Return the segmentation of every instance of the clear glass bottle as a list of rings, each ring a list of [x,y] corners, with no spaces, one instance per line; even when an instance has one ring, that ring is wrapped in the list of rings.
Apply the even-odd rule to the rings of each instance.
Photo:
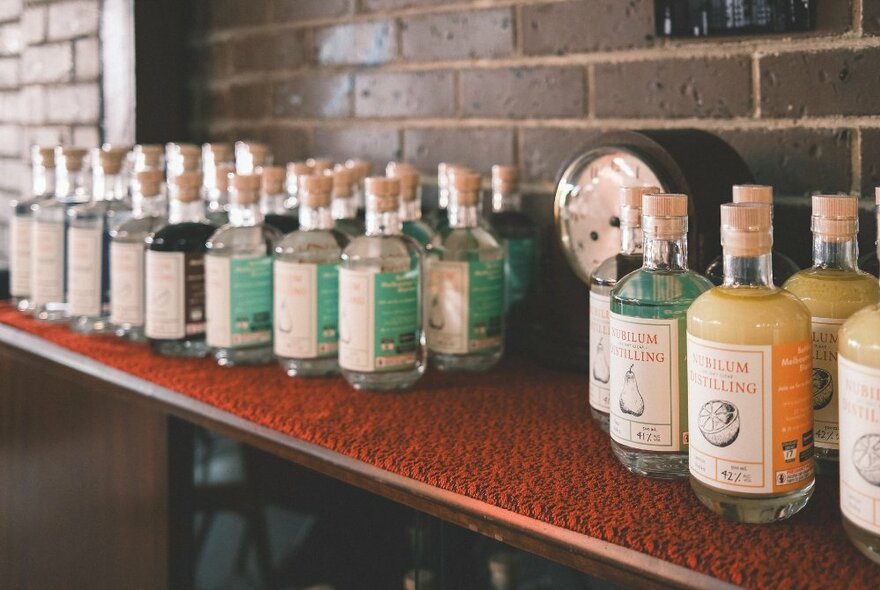
[[[308,166],[312,169],[312,174],[321,175],[328,171],[332,171],[334,167],[334,163],[332,159],[320,157],[322,158],[308,158],[305,163]]]
[[[732,190],[732,197],[733,203],[754,203],[767,205],[773,207],[773,187],[765,185],[733,185]],[[779,284],[784,284],[787,280],[801,269],[789,256],[775,250],[771,254],[774,277]],[[705,274],[714,285],[719,287],[723,282],[723,256],[718,256],[707,267]]]
[[[357,237],[344,249],[339,274],[339,364],[344,378],[356,389],[375,391],[392,391],[405,389],[413,385],[424,373],[426,362],[426,350],[422,326],[422,285],[423,249],[412,239],[401,235],[402,225],[399,216],[399,180],[374,177],[366,179],[367,220],[366,235]]]
[[[403,234],[414,239],[427,249],[431,250],[440,245],[439,237],[432,227],[422,220],[421,201],[421,189],[419,173],[413,166],[396,163],[386,170],[386,176],[399,179],[401,185],[400,204],[400,215],[402,222]]]
[[[339,309],[339,282],[338,273],[342,252],[349,240],[347,236],[335,228],[331,213],[332,175],[302,176],[299,213],[299,229],[287,235],[275,248],[274,269],[274,354],[289,376],[325,376],[338,373]]]
[[[150,168],[135,172],[132,187],[133,217],[110,230],[111,243],[110,248],[110,321],[117,336],[140,342],[147,340],[144,333],[145,311],[145,259],[148,239],[152,238],[154,233],[167,224],[167,203],[163,184],[164,174],[161,169]]]
[[[794,275],[784,284],[784,288],[800,298],[810,310],[812,317],[813,363],[812,376],[816,465],[818,471],[836,474],[839,451],[838,349],[838,332],[840,327],[853,313],[880,300],[880,287],[876,278],[857,269],[858,198],[838,195],[819,195],[812,197],[813,266]]]
[[[435,229],[438,233],[442,233],[448,226],[448,209],[451,190],[451,178],[454,173],[458,173],[473,172],[466,167],[458,164],[442,162],[438,164],[437,187],[437,208],[430,212],[427,220]]]
[[[157,144],[137,144],[132,149],[132,170],[133,174],[144,170],[153,169],[158,169],[163,171],[163,178],[165,169],[164,152],[164,146]],[[132,177],[132,184],[136,183],[136,179]]]
[[[128,184],[122,168],[127,152],[122,149],[96,148],[92,153],[92,198],[90,202],[74,206],[68,210],[69,226],[67,246],[67,301],[71,330],[88,334],[99,334],[111,331],[110,314],[110,231],[131,216],[131,206],[128,197]]]
[[[880,276],[880,258],[876,257],[876,252],[873,248],[872,250],[863,255],[859,260],[858,267],[862,270],[876,277]],[[875,247],[880,249],[880,223],[874,228],[878,237],[875,241]],[[880,188],[875,189],[875,206],[880,209]]]
[[[589,403],[591,416],[604,432],[609,433],[610,373],[610,292],[619,280],[642,267],[643,259],[643,240],[641,224],[642,199],[645,194],[662,192],[656,187],[621,187],[619,195],[619,212],[621,239],[620,252],[602,262],[591,275],[589,314]]]
[[[55,196],[52,200],[37,202],[32,205],[33,219],[31,250],[31,280],[34,318],[49,322],[66,321],[68,317],[66,300],[67,240],[69,225],[67,210],[71,207],[88,201],[90,192],[86,150],[79,147],[55,147]]]
[[[350,159],[345,162],[344,167],[352,170],[353,194],[355,200],[357,213],[356,217],[363,223],[365,219],[365,197],[366,193],[365,186],[365,182],[366,178],[371,176],[373,167],[371,162],[361,159]]]
[[[169,223],[147,238],[148,249],[145,260],[145,333],[154,352],[163,356],[182,357],[202,357],[207,355],[208,349],[205,338],[206,320],[205,287],[205,260],[206,244],[216,228],[205,220],[205,208],[201,190],[203,177],[200,171],[189,171],[177,175],[170,186],[168,219]]]
[[[294,231],[300,226],[295,212],[287,208],[289,196],[285,189],[285,167],[263,166],[261,170],[261,184],[260,207],[261,211],[264,216],[265,223],[277,229],[284,235]]]
[[[283,234],[265,223],[260,207],[259,197],[261,178],[260,174],[234,174],[230,180],[230,223],[216,230],[207,242],[205,260],[206,282],[207,343],[220,366],[267,364],[274,361],[272,349],[272,255]]]
[[[174,179],[179,175],[185,172],[201,172],[201,149],[198,145],[185,143],[172,143],[166,144],[165,149],[166,181],[168,186],[169,194],[173,191]]]
[[[314,172],[312,167],[303,162],[292,162],[287,164],[286,169],[286,190],[288,197],[285,206],[290,211],[296,212],[299,202],[298,192],[299,194],[298,178],[301,176],[310,175]]]
[[[519,172],[516,166],[493,165],[491,183],[492,191],[492,211],[489,221],[494,231],[501,239],[506,251],[505,273],[506,279],[506,304],[511,316],[518,316],[522,313],[521,309],[530,290],[536,269],[538,232],[535,222],[522,211],[522,196],[519,189]]]
[[[811,331],[809,310],[796,296],[774,285],[771,259],[772,237],[771,208],[765,204],[733,203],[721,206],[721,237],[724,253],[724,283],[699,297],[688,310],[688,359],[690,455],[690,484],[700,501],[717,514],[739,522],[766,523],[788,518],[804,507],[812,493],[815,482],[811,377]]]
[[[272,155],[267,145],[258,142],[250,141],[237,141],[234,146],[235,158],[235,174],[244,175],[254,174],[257,168],[265,166],[271,165],[273,160]]]
[[[234,165],[226,163],[222,163],[214,167],[214,172],[215,178],[211,188],[207,189],[207,182],[203,188],[206,199],[206,218],[213,225],[218,228],[229,223],[229,188],[230,176],[234,174]]]
[[[33,312],[34,303],[31,297],[31,246],[33,223],[33,205],[50,201],[54,196],[55,173],[54,148],[35,146],[31,149],[31,191],[25,198],[11,201],[12,211],[10,222],[10,238],[9,247],[10,293],[18,310],[24,312]]]
[[[638,475],[667,479],[688,476],[686,313],[692,302],[711,287],[710,281],[687,268],[688,196],[678,194],[647,194],[642,200],[644,250],[643,267],[619,280],[611,292],[610,311],[610,414],[609,427],[613,452],[627,469]]]
[[[351,239],[364,235],[365,229],[364,223],[358,217],[356,172],[352,168],[343,166],[335,168],[333,175],[332,215],[334,220],[336,229],[346,234]]]
[[[457,172],[451,177],[451,189],[448,212],[450,224],[441,235],[441,246],[437,249],[438,257],[431,260],[428,270],[427,302],[430,307],[427,313],[427,342],[433,365],[442,371],[483,371],[492,367],[502,358],[504,347],[504,273],[505,251],[499,239],[480,219],[478,211],[481,179],[477,173]]]
[[[880,503],[880,303],[876,303],[854,313],[839,330],[839,372],[840,416],[840,489],[843,526],[856,548],[874,562],[880,564],[880,520],[877,516],[876,506]],[[880,189],[877,189],[877,220],[880,228]],[[880,261],[880,244],[875,255]]]

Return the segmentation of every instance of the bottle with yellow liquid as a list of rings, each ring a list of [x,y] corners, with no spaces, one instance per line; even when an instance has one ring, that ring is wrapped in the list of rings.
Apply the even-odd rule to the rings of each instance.
[[[838,392],[838,329],[856,311],[880,300],[880,286],[874,277],[857,269],[858,200],[854,197],[839,195],[819,195],[812,198],[813,266],[796,274],[785,283],[784,288],[799,297],[810,310],[812,317],[813,363],[812,376],[815,442],[818,472],[835,472],[839,454]]]
[[[853,314],[840,329],[838,347],[840,446],[840,497],[844,528],[855,546],[873,561],[880,564],[880,512],[876,508],[880,503],[880,303],[875,303]],[[880,222],[880,188],[877,192],[877,217]],[[880,245],[876,256],[880,259]]]
[[[721,206],[721,236],[724,253],[724,282],[698,298],[688,311],[688,377],[691,486],[702,503],[718,514],[739,522],[766,523],[788,518],[805,506],[814,488],[813,412],[811,390],[811,332],[810,311],[797,297],[774,285],[771,260],[772,228],[770,207],[758,204],[726,204]]]

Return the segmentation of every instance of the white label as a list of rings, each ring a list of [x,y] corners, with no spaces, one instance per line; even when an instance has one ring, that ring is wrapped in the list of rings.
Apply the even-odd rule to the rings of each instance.
[[[629,317],[610,313],[610,434],[615,441],[629,447],[646,450],[674,452],[681,450],[687,443],[687,433],[681,431],[682,404],[686,402],[684,388],[680,386],[679,369],[679,319],[666,320]]]
[[[814,414],[815,445],[820,448],[839,449],[839,427],[838,413],[839,397],[837,393],[838,375],[838,332],[845,319],[812,318],[813,359],[812,380],[812,395]]]
[[[374,271],[362,271],[340,268],[339,273],[339,287],[340,291],[339,308],[339,326],[340,330],[339,347],[339,366],[347,370],[367,372],[373,371],[375,366],[375,349],[373,344],[375,340],[375,323],[374,312],[375,290]]]
[[[609,413],[610,384],[610,296],[591,291],[589,309],[589,344],[590,348],[589,365],[589,403],[592,408],[604,413]]]
[[[65,231],[63,223],[50,223],[35,221],[33,225],[31,250],[33,254],[31,258],[32,264],[32,297],[36,305],[44,305],[50,303],[64,303],[64,289]]]
[[[874,534],[880,534],[880,370],[855,363],[841,356],[839,360],[839,371],[840,471],[841,510],[846,517],[862,528]]]
[[[184,269],[185,255],[181,252],[160,252],[148,250],[146,254],[146,310],[145,333],[148,338],[159,339],[183,339],[186,334],[184,311]]]
[[[103,225],[92,228],[83,228],[71,227],[68,232],[68,294],[69,312],[71,316],[86,316],[93,317],[100,316],[102,311],[102,247]]]
[[[274,353],[281,357],[301,359],[317,358],[319,354],[317,335],[317,265],[274,260]]]
[[[230,283],[230,259],[222,256],[208,255],[205,258],[206,288],[205,297],[207,321],[206,332],[206,340],[209,347],[231,347],[232,343],[230,303],[231,292]]]
[[[13,215],[10,221],[10,294],[17,297],[23,297],[31,295],[31,248],[32,218],[28,216]]]
[[[144,325],[144,270],[145,244],[138,243],[112,242],[110,248],[111,313],[111,322],[117,325],[140,326]]]
[[[454,262],[432,261],[428,271],[428,282],[427,341],[429,349],[436,352],[451,354],[468,354],[468,316],[469,270],[467,262]]]

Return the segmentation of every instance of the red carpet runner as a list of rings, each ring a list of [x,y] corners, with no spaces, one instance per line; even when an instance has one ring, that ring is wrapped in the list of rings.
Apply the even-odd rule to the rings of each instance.
[[[153,356],[146,346],[124,343],[111,337],[88,337],[73,334],[64,327],[40,325],[1,304],[0,322],[38,335],[61,346],[278,431],[402,475],[537,519],[660,558],[736,584],[752,588],[880,588],[880,568],[858,553],[848,541],[841,526],[836,478],[820,478],[813,499],[804,511],[784,523],[772,525],[743,525],[724,521],[698,503],[686,482],[656,482],[629,475],[613,458],[606,438],[588,419],[586,376],[551,372],[516,357],[486,375],[447,375],[431,372],[409,393],[389,395],[354,392],[341,379],[292,380],[277,367],[220,369],[210,360],[170,360]]]

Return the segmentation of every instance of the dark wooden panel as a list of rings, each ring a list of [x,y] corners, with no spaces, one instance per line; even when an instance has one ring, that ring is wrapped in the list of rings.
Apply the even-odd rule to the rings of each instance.
[[[124,401],[96,389],[92,380],[74,378],[54,369],[55,365],[4,345],[0,347],[0,560],[3,588],[103,588],[150,589],[167,587],[167,418],[159,411]]]

